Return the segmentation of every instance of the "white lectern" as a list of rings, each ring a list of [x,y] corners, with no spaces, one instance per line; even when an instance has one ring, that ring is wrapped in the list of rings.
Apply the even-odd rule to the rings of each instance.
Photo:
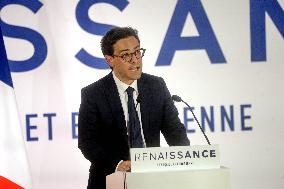
[[[202,146],[180,147],[158,148],[149,148],[144,151],[140,149],[131,152],[131,157],[133,164],[135,172],[128,173],[124,174],[120,172],[115,173],[107,177],[107,189],[124,189],[124,181],[126,179],[127,189],[230,189],[230,172],[228,168],[220,167],[220,159],[218,146]],[[151,171],[145,171],[145,167]],[[161,165],[166,165],[165,167],[161,167]],[[152,158],[156,157],[156,159]]]
[[[161,172],[139,173],[128,173],[127,178],[127,189],[230,189],[229,172],[229,168],[219,168],[221,169],[199,170],[179,171]]]

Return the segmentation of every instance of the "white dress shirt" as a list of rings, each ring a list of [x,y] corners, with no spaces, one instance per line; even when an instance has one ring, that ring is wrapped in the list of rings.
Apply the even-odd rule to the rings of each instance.
[[[125,118],[126,123],[127,123],[129,119],[128,110],[128,96],[126,90],[129,86],[133,88],[134,89],[133,96],[135,105],[136,107],[136,101],[139,93],[138,92],[137,80],[136,80],[130,85],[128,85],[119,80],[115,75],[114,72],[112,72],[114,80],[116,84],[120,98],[120,99],[122,106]],[[142,125],[141,118],[140,105],[138,102],[136,109],[136,110],[138,114],[140,125],[142,138],[144,146],[146,147]],[[126,126],[127,128],[127,125]]]
[[[133,88],[134,90],[133,94],[134,102],[136,102],[137,98],[139,93],[138,92],[137,80],[136,80],[130,85],[128,85],[119,80],[115,75],[113,71],[112,73],[113,77],[118,90],[119,95],[123,110],[125,119],[125,123],[127,124],[128,120],[129,120],[128,109],[128,103],[127,105],[128,100],[128,96],[126,90],[129,86]],[[144,146],[146,147],[146,145],[143,132],[142,124],[141,120],[140,103],[138,103],[136,109],[136,110],[138,114],[140,125],[142,138]],[[117,172],[118,165],[124,161],[122,160],[117,164],[115,172],[116,170]],[[126,126],[127,128],[127,125],[125,125]]]

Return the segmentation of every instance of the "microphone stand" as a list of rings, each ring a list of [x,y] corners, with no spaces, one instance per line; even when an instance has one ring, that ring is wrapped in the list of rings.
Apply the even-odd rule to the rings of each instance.
[[[200,124],[193,111],[192,110],[192,109],[187,102],[183,101],[182,98],[176,95],[173,95],[172,97],[173,101],[179,102],[183,102],[189,109],[198,125],[204,136],[208,144],[208,145],[212,145],[211,144],[208,138],[202,128]]]

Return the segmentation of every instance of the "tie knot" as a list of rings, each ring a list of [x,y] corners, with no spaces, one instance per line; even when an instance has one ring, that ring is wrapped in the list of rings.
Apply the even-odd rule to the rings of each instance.
[[[130,87],[129,86],[126,90],[126,91],[128,95],[129,96],[133,96],[133,94],[134,88]]]

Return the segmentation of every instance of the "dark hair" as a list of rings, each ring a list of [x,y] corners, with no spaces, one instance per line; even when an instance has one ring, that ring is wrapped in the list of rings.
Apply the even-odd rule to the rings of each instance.
[[[103,55],[107,55],[112,56],[114,52],[113,47],[113,46],[118,40],[126,38],[132,36],[133,36],[138,40],[139,44],[140,42],[138,35],[138,31],[135,29],[131,27],[115,27],[108,31],[105,35],[101,40],[101,48]]]

